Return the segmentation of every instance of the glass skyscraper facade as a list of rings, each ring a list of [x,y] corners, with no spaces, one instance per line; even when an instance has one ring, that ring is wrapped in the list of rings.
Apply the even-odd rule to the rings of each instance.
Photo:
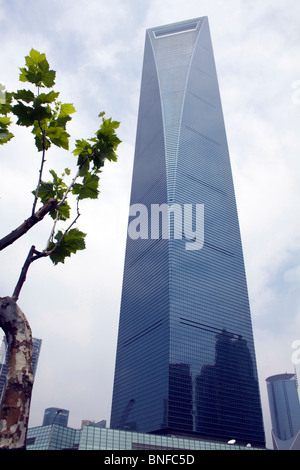
[[[55,424],[62,426],[68,426],[69,412],[69,410],[52,407],[51,408],[47,408],[44,413],[43,423],[43,427],[44,426]]]
[[[110,428],[148,433],[189,435],[224,441],[235,439],[239,442],[263,447],[265,442],[249,303],[236,203],[218,83],[207,16],[191,20],[147,30],[146,35],[130,205],[129,229],[127,239]],[[169,233],[165,234],[163,218],[166,205],[169,209]],[[161,230],[156,230],[159,219]]]
[[[133,431],[126,431],[102,428],[94,425],[84,425],[80,430],[54,424],[52,425],[35,427],[28,430],[26,445],[26,450],[77,450],[82,451],[86,450],[90,451],[94,450],[98,451],[111,450],[130,450],[139,451],[143,450],[162,451],[169,449],[168,453],[180,449],[184,451],[215,450],[261,450],[256,448],[218,442],[211,442],[206,440],[190,439],[179,437],[170,437],[161,435],[137,433]]]
[[[300,406],[297,385],[297,378],[295,374],[291,373],[284,373],[269,377],[266,379],[272,425],[272,436],[274,447],[275,449],[284,450],[295,447],[298,451],[300,448],[299,436],[300,434]],[[297,434],[298,438],[296,444],[295,443]]]

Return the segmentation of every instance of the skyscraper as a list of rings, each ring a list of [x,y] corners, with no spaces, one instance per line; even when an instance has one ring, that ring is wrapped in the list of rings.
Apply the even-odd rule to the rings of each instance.
[[[52,407],[51,408],[47,408],[44,413],[43,423],[42,426],[45,426],[55,424],[67,427],[68,426],[69,410]]]
[[[274,448],[278,450],[287,450],[289,449],[300,450],[300,406],[297,388],[297,382],[296,375],[292,373],[285,373],[272,376],[266,379],[272,425],[272,437]]]
[[[264,447],[264,434],[251,321],[240,233],[227,143],[216,71],[207,17],[146,30],[146,35],[128,228],[111,418],[111,427],[149,433],[190,435],[225,441],[231,439]],[[167,207],[168,231],[165,221]]]

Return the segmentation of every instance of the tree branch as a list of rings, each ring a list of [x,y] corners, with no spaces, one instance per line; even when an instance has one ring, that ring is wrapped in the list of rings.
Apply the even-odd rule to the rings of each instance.
[[[53,198],[48,200],[46,204],[39,209],[35,214],[31,216],[22,223],[18,228],[14,230],[9,234],[0,240],[0,251],[13,243],[19,238],[25,234],[29,230],[37,223],[41,221],[45,216],[47,214],[52,210],[56,209],[58,204],[56,199]]]
[[[55,248],[51,251],[51,253],[55,251],[56,248],[60,245],[63,240],[65,236],[70,230],[72,227],[77,221],[81,214],[80,215],[79,208],[79,198],[77,198],[77,214],[75,218],[69,226],[65,231]]]
[[[30,265],[32,261],[32,257],[35,251],[35,246],[32,246],[27,257],[22,269],[20,276],[14,291],[12,298],[16,301],[18,300],[21,289],[26,279],[27,272]]]
[[[54,240],[53,239],[56,227],[58,220],[58,216],[59,214],[57,209],[56,212],[56,217],[54,221],[52,229],[47,242],[46,246],[44,250],[46,252],[48,249],[50,242]]]
[[[46,146],[45,143],[45,131],[41,129],[42,130],[43,140],[43,149],[41,165],[39,172],[39,177],[37,187],[35,193],[34,201],[33,205],[32,212],[31,216],[34,216],[35,211],[38,198],[39,189],[41,184],[43,169],[46,160],[45,159]]]
[[[88,159],[89,161],[89,157],[86,157],[84,161],[79,165],[78,170],[75,176],[72,180],[69,186],[66,190],[61,200],[58,204],[58,208],[62,206],[62,205],[65,201],[69,193],[72,189],[77,179],[80,175],[80,171]]]

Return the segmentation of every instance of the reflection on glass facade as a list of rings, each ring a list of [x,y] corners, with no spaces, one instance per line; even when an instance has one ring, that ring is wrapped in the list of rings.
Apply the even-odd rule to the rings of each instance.
[[[159,451],[168,449],[173,450],[177,449],[194,451],[203,450],[261,450],[258,448],[248,447],[218,442],[211,442],[207,440],[190,439],[177,437],[169,437],[161,435],[136,433],[136,432],[116,430],[96,427],[91,425],[86,425],[81,429],[77,430],[63,426],[55,425],[51,426],[42,426],[28,429],[26,444],[27,450],[77,450],[82,451],[103,450],[148,450]]]
[[[272,435],[274,447],[275,449],[286,450],[290,448],[290,447],[299,450],[300,448],[299,437],[296,448],[295,444],[295,440],[300,431],[300,406],[297,385],[297,378],[295,374],[289,373],[283,373],[266,378],[272,426]]]
[[[264,446],[264,435],[253,338],[245,273],[236,204],[218,84],[207,17],[147,30],[146,36],[131,196],[131,204],[142,204],[151,216],[151,205],[192,206],[194,230],[197,223],[195,208],[197,204],[204,204],[204,246],[200,249],[186,249],[187,240],[183,218],[172,220],[169,238],[151,238],[150,228],[152,223],[149,215],[149,236],[133,239],[128,235],[126,251],[111,419],[111,428],[150,433],[173,434],[190,434],[218,440],[234,440]],[[182,237],[171,236],[179,230],[183,233]]]
[[[195,451],[204,450],[255,450],[262,450],[257,448],[234,445],[218,442],[211,442],[206,440],[190,439],[178,437],[170,437],[162,435],[148,434],[144,434],[131,431],[125,431],[110,429],[99,429],[89,426],[85,426],[82,431],[78,449],[79,451],[86,450],[145,450],[160,451],[169,449],[174,451],[179,449]]]
[[[29,428],[27,433],[26,446],[26,450],[78,450],[81,434],[82,430],[77,430],[60,425],[56,424],[50,425],[44,425],[39,427]]]
[[[53,424],[57,424],[63,426],[68,426],[69,412],[69,410],[52,407],[51,408],[47,408],[44,413],[43,424],[43,426],[51,425]]]

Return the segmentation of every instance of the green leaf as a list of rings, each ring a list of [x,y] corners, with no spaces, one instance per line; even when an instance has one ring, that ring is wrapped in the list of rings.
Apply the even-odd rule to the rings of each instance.
[[[69,148],[69,138],[70,136],[63,128],[59,127],[55,127],[49,126],[47,130],[46,131],[46,135],[55,146],[61,147],[68,151]]]
[[[20,71],[19,80],[22,82],[27,82],[27,69],[23,67],[19,69]]]
[[[61,105],[59,116],[64,117],[71,114],[75,113],[76,111],[73,105],[74,104],[66,103]]]
[[[39,152],[43,151],[45,146],[45,150],[47,150],[50,148],[51,144],[50,140],[45,137],[46,138],[44,138],[42,133],[39,128],[39,131],[33,130],[32,133],[35,134],[35,143],[37,148]]]
[[[35,96],[33,92],[32,91],[23,89],[24,90],[17,90],[17,92],[12,94],[16,100],[21,100],[26,102],[27,103],[33,102],[35,98]]]
[[[101,153],[101,152],[96,149],[94,152],[93,159],[94,165],[97,171],[98,170],[104,166],[105,161],[106,157],[106,155]]]
[[[56,73],[54,70],[49,70],[49,72],[45,73],[43,73],[42,78],[42,83],[48,88],[50,88],[54,86],[55,85],[55,81]]]
[[[22,125],[28,127],[34,124],[34,120],[32,117],[33,112],[33,108],[29,106],[24,105],[24,104],[20,102],[12,107],[12,111],[18,118],[17,125]]]
[[[57,173],[53,170],[51,170],[49,171],[53,178],[53,182],[54,186],[58,186],[62,181],[62,179],[58,177]]]
[[[78,156],[82,154],[85,156],[88,156],[88,154],[87,150],[92,148],[91,144],[87,141],[83,139],[79,140],[76,140],[75,145],[75,149],[73,150],[73,154],[76,156]]]
[[[32,48],[28,56],[25,57],[25,61],[27,66],[29,67],[32,66],[36,66],[41,62],[46,60],[45,54],[43,52],[42,54]],[[46,63],[44,61],[44,68],[46,65],[46,71],[47,69],[47,60]],[[49,70],[49,65],[48,68]]]
[[[52,112],[49,106],[45,107],[40,105],[28,106],[24,105],[22,102],[18,102],[18,104],[12,107],[12,111],[18,118],[17,124],[23,126],[30,127],[28,126],[34,125],[35,121],[41,121],[45,119],[50,119],[52,115]]]
[[[55,197],[59,200],[61,200],[63,197],[67,188],[67,186],[64,182],[62,178],[58,176],[54,170],[51,170],[50,173],[52,175],[53,179],[53,184],[55,193]]]
[[[51,103],[55,101],[58,97],[60,93],[58,92],[52,91],[48,93],[40,93],[36,99],[36,102],[41,103]]]
[[[8,127],[11,123],[11,122],[10,118],[6,117],[1,117],[0,115],[0,145],[2,145],[4,144],[13,138],[13,134],[8,131]]]
[[[71,207],[69,205],[66,201],[56,210],[50,211],[50,215],[55,221],[56,217],[57,216],[58,216],[58,220],[60,220],[64,221],[70,218]]]
[[[56,74],[54,70],[50,70],[48,62],[44,53],[41,53],[33,49],[32,49],[29,54],[25,59],[26,66],[21,68],[20,69],[20,74],[19,79],[23,82],[29,82],[41,87],[46,86],[44,87],[50,88],[54,86],[55,82],[55,78]]]
[[[70,214],[71,208],[67,202],[66,201],[59,207],[58,212],[59,216],[58,219],[61,220],[66,220],[70,218]]]
[[[44,205],[49,199],[50,199],[55,197],[56,193],[55,191],[53,182],[44,182],[42,181],[39,188],[38,195]],[[33,194],[35,194],[35,191],[33,191]]]
[[[83,157],[79,156],[78,161],[78,165],[80,166],[79,175],[79,176],[84,177],[88,172],[90,167],[90,163],[88,158],[87,157]]]
[[[55,121],[55,126],[61,127],[65,129],[66,127],[67,122],[72,120],[70,114],[77,112],[72,104],[65,103],[60,105],[59,113],[57,118]]]
[[[76,228],[72,229],[64,235],[60,230],[55,237],[58,243],[50,243],[49,247],[49,251],[54,250],[50,257],[53,263],[56,265],[59,263],[64,263],[66,257],[70,257],[72,253],[73,254],[80,250],[84,250],[86,248],[85,241],[86,234],[85,234]]]
[[[11,121],[10,118],[6,117],[0,117],[0,127],[4,128],[5,127],[9,125],[10,123],[11,125]]]
[[[115,131],[119,126],[121,124],[117,121],[112,121],[112,118],[106,119],[102,116],[102,123],[99,129],[96,134],[98,141],[95,146],[97,150],[94,154],[97,155],[97,160],[94,162],[96,167],[100,162],[102,160],[106,159],[116,162],[118,157],[115,152],[118,146],[121,142],[117,135]]]
[[[87,174],[83,180],[83,184],[75,183],[72,190],[73,194],[77,195],[80,200],[88,198],[93,199],[97,199],[99,192],[98,188],[99,182],[99,178],[96,174],[87,173]]]

